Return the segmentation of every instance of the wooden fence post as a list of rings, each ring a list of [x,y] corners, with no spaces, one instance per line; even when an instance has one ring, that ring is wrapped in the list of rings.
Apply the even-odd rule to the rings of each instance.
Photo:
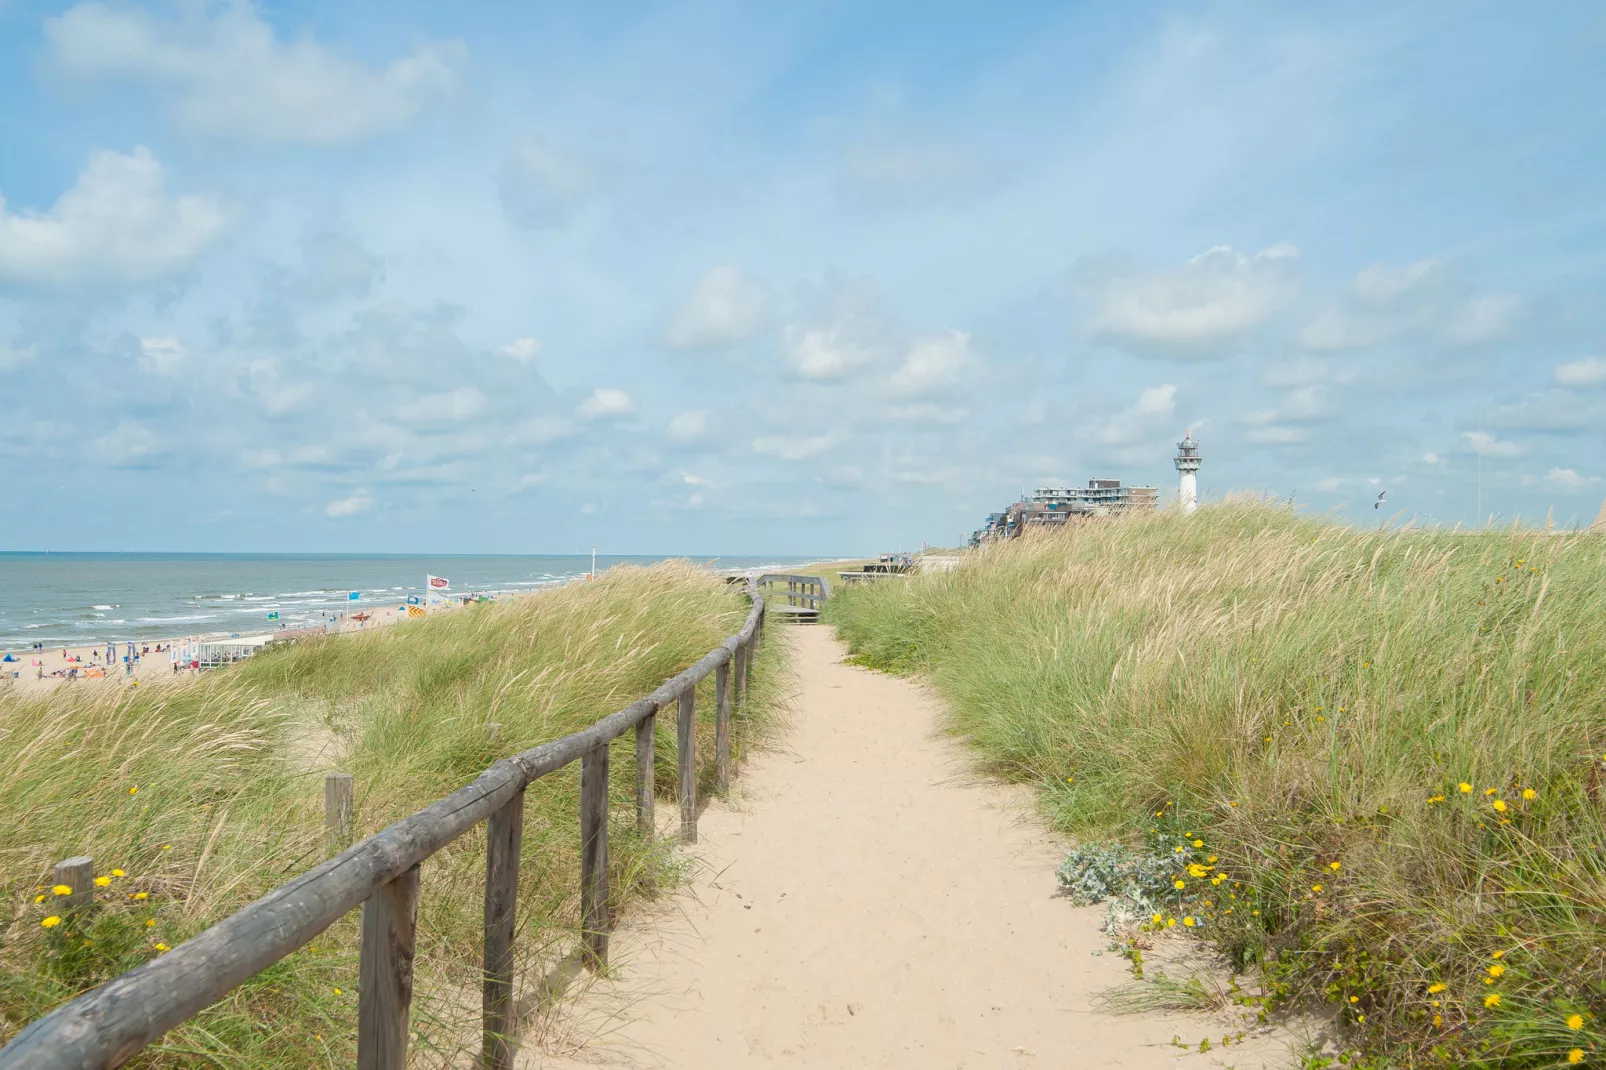
[[[748,669],[750,640],[737,643],[735,655],[735,676],[736,702],[739,709],[746,710],[747,698]]]
[[[695,743],[695,684],[690,684],[679,694],[677,723],[678,779],[680,810],[681,836],[688,844],[697,842]]]
[[[326,843],[329,850],[334,851],[342,847],[350,834],[354,811],[354,788],[352,774],[333,772],[326,775],[324,792]]]
[[[420,867],[416,865],[374,891],[363,905],[359,979],[358,1036],[358,1070],[405,1070],[412,991],[416,917]]]
[[[54,885],[64,885],[73,889],[68,895],[61,897],[51,896],[64,912],[89,906],[94,901],[93,860],[87,856],[75,856],[56,863],[54,870]]]
[[[729,791],[731,752],[730,726],[729,661],[718,665],[715,670],[716,690],[716,725],[715,740],[716,762],[716,787],[722,794]]]
[[[639,834],[650,843],[655,837],[655,737],[656,713],[645,717],[637,723],[635,733],[636,791],[637,826]]]
[[[513,995],[514,945],[525,792],[523,788],[489,818],[487,825],[487,861],[484,906],[483,990],[482,995],[483,1040],[482,1051],[484,1070],[512,1070],[514,1053],[511,1037],[514,1031]]]
[[[609,918],[609,889],[607,833],[608,811],[609,744],[602,743],[585,753],[581,760],[581,784],[580,817],[582,854],[581,893],[583,953],[587,963],[592,969],[600,969],[607,964]]]

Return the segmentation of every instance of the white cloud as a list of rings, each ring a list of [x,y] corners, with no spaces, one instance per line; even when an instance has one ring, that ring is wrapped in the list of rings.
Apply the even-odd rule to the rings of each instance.
[[[970,361],[969,346],[970,334],[952,329],[945,329],[937,333],[918,339],[912,344],[902,365],[890,378],[889,385],[895,392],[903,394],[924,394],[956,386]]]
[[[513,139],[505,149],[499,172],[499,195],[504,210],[511,219],[522,225],[537,228],[557,227],[566,222],[602,189],[602,173],[598,167],[576,155],[560,151],[540,139],[526,136]]]
[[[522,474],[515,487],[515,491],[522,491],[548,482],[550,476],[545,472],[530,472]]]
[[[185,6],[186,17],[177,22],[161,22],[140,11],[92,2],[78,4],[59,17],[45,19],[44,31],[55,70],[80,82],[120,79],[148,84],[167,95],[178,124],[195,133],[268,142],[338,144],[405,127],[427,106],[454,94],[465,50],[455,43],[425,45],[378,71],[333,54],[308,36],[282,43],[249,3]]]
[[[1238,417],[1239,422],[1252,427],[1244,436],[1251,443],[1266,445],[1283,445],[1307,441],[1311,436],[1310,424],[1321,422],[1337,413],[1328,396],[1327,388],[1319,383],[1290,390],[1279,405],[1271,409],[1246,411]]]
[[[370,510],[374,506],[375,501],[366,490],[359,490],[354,494],[345,498],[330,501],[325,507],[326,514],[331,517],[351,517]]]
[[[1566,468],[1552,467],[1544,477],[1546,481],[1566,490],[1579,490],[1597,481],[1599,477],[1587,477],[1581,476],[1573,468]]]
[[[137,147],[128,155],[103,150],[93,153],[73,188],[63,193],[47,213],[10,213],[0,197],[0,282],[66,285],[87,282],[140,282],[171,273],[193,261],[226,229],[229,214],[216,198],[194,195],[168,199],[162,166],[145,147]]]
[[[159,451],[160,445],[158,438],[152,431],[135,421],[124,418],[111,431],[91,442],[92,455],[96,460],[114,467],[137,462]]]
[[[399,405],[396,412],[399,419],[418,423],[461,422],[479,415],[486,410],[487,399],[481,391],[471,386],[461,386],[450,391],[422,396]]]
[[[311,383],[287,383],[280,379],[275,362],[269,358],[249,362],[245,369],[251,394],[258,398],[269,415],[278,416],[293,412],[303,407],[315,397],[316,392]]]
[[[1175,411],[1176,386],[1169,384],[1143,389],[1134,405],[1097,423],[1094,428],[1094,437],[1097,442],[1110,446],[1131,446],[1153,439],[1169,426]]]
[[[1496,458],[1513,458],[1525,455],[1528,451],[1528,445],[1507,440],[1500,440],[1486,431],[1463,432],[1462,436],[1467,442],[1471,450],[1484,456]]]
[[[501,348],[500,353],[524,364],[530,363],[541,349],[541,344],[539,340],[533,337],[521,337]]]
[[[170,375],[175,373],[183,363],[188,352],[177,337],[152,337],[140,339],[141,354],[140,365],[143,370],[162,375]]]
[[[596,513],[598,507],[593,503],[587,502],[580,505],[579,512],[583,515],[592,515]]]
[[[1422,455],[1423,462],[1432,465],[1442,464],[1443,460],[1437,452],[1429,451]]]
[[[1495,340],[1508,332],[1522,305],[1515,296],[1503,294],[1474,294],[1446,261],[1431,257],[1397,267],[1377,262],[1359,271],[1344,292],[1300,332],[1302,345],[1313,350],[1337,350],[1363,348],[1401,337],[1426,337],[1454,346],[1472,346]]]
[[[702,477],[686,471],[681,471],[682,482],[687,485],[703,487],[711,487],[715,485],[713,481],[705,477]]]
[[[283,462],[282,454],[276,449],[248,449],[241,452],[241,463],[245,468],[255,470],[266,470],[279,467]]]
[[[815,328],[805,329],[789,326],[787,330],[787,354],[793,371],[802,378],[814,380],[831,380],[844,378],[871,360],[873,355],[869,350],[843,337],[837,328]]]
[[[1606,384],[1606,358],[1592,357],[1556,365],[1554,370],[1556,381],[1564,385],[1573,386],[1590,386]]]
[[[597,388],[580,406],[577,412],[581,419],[592,420],[621,417],[632,413],[636,407],[628,392],[613,388]]]
[[[699,440],[707,434],[710,414],[704,410],[691,410],[677,414],[670,422],[667,428],[667,436],[676,442],[687,443]]]
[[[1270,319],[1286,302],[1296,282],[1299,255],[1296,246],[1282,242],[1249,257],[1228,246],[1216,246],[1190,259],[1179,271],[1167,272],[1116,271],[1102,278],[1090,277],[1096,266],[1087,267],[1078,293],[1091,309],[1086,326],[1090,337],[1181,354],[1220,356],[1220,348],[1235,342]]]
[[[956,407],[946,407],[930,402],[917,403],[889,408],[889,414],[892,418],[918,426],[933,427],[953,426],[963,421],[969,414],[967,409]]]
[[[566,416],[547,414],[527,419],[514,428],[509,437],[510,443],[516,445],[544,445],[573,435],[578,431],[573,421]]]
[[[673,318],[666,334],[667,344],[680,349],[720,349],[737,345],[755,336],[763,329],[769,314],[769,295],[761,283],[734,266],[717,266],[700,278]]]
[[[34,360],[38,354],[34,346],[19,347],[4,342],[0,342],[0,373],[13,371]]]
[[[775,456],[783,460],[794,461],[809,459],[821,455],[835,445],[836,437],[831,433],[812,436],[794,435],[760,437],[754,440],[753,448],[756,452]]]

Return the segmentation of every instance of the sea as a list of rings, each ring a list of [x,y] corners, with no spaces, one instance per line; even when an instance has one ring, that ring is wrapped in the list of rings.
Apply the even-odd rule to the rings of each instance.
[[[0,650],[23,651],[40,642],[47,648],[129,640],[255,634],[287,628],[319,626],[338,613],[406,604],[410,595],[424,600],[428,575],[447,579],[446,596],[521,592],[563,584],[592,570],[591,555],[450,555],[214,554],[0,552]],[[809,558],[726,556],[692,559],[720,572],[798,565]],[[623,564],[646,565],[667,557],[598,555],[597,571]]]

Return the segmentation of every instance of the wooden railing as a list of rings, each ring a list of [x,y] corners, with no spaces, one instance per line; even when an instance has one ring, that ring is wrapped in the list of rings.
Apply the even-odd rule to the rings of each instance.
[[[654,834],[654,738],[657,712],[675,704],[681,837],[696,842],[695,689],[713,673],[716,699],[715,784],[723,791],[730,781],[731,667],[735,668],[736,702],[745,705],[753,658],[763,636],[766,606],[756,589],[742,630],[644,698],[576,733],[495,762],[470,784],[329,859],[175,948],[58,1008],[24,1028],[0,1053],[0,1070],[72,1070],[119,1067],[167,1031],[211,1005],[246,980],[303,947],[355,907],[362,906],[358,1014],[359,1070],[404,1070],[407,1049],[420,864],[483,820],[488,822],[484,900],[483,1067],[502,1070],[512,1067],[514,937],[525,789],[531,781],[580,760],[581,958],[592,967],[605,965],[608,952],[608,743],[635,729],[636,825],[648,838]]]
[[[784,598],[786,608],[793,611],[793,615],[815,615],[830,595],[830,584],[821,576],[770,573],[758,576],[754,582],[760,591],[769,591],[776,610],[783,608],[778,600]],[[780,590],[780,584],[785,584],[784,592]]]

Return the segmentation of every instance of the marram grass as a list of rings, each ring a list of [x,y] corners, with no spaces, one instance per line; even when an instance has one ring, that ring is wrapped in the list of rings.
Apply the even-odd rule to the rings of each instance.
[[[1166,913],[1189,919],[1241,964],[1263,963],[1276,996],[1330,1000],[1354,1043],[1383,1065],[1536,1067],[1606,1062],[1606,535],[1506,531],[1463,533],[1343,528],[1259,504],[1227,503],[1195,513],[1088,523],[984,548],[957,570],[842,591],[827,613],[863,663],[927,677],[949,700],[951,724],[998,774],[1040,784],[1044,808],[1058,825],[1087,838],[1125,838],[1184,852],[1189,869]]]
[[[467,783],[495,758],[574,731],[648,693],[739,629],[749,608],[720,578],[686,564],[608,570],[597,580],[514,601],[469,606],[371,632],[302,642],[194,680],[135,689],[75,685],[32,697],[0,690],[0,890],[0,1040],[84,989],[155,956],[324,858],[322,777],[333,769],[355,776],[357,835],[371,833]],[[358,915],[355,911],[321,937],[167,1036],[130,1066],[343,1067],[354,1065]],[[412,1066],[470,1065],[478,1046],[484,826],[424,862],[420,901]],[[523,1001],[544,965],[571,949],[578,920],[578,768],[578,764],[534,782],[527,792],[519,916]],[[665,856],[634,836],[633,734],[615,743],[609,853],[616,906],[661,881]],[[49,876],[56,860],[90,854],[102,884],[92,917],[61,910]],[[767,643],[757,666],[748,714],[735,718],[737,757],[774,700],[774,645]],[[674,792],[673,711],[659,717],[657,785]],[[699,754],[711,776],[713,677],[699,693]]]

